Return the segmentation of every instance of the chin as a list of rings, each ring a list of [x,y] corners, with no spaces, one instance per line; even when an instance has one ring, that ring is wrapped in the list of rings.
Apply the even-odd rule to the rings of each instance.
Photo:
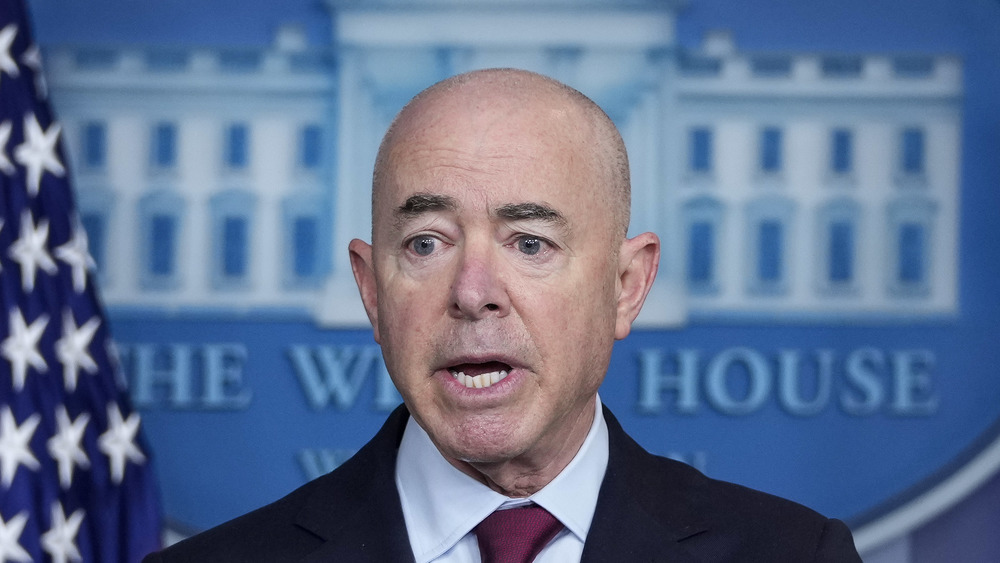
[[[452,453],[451,457],[470,463],[500,463],[508,461],[521,455],[526,449],[521,442],[508,435],[484,434],[475,435],[469,434],[463,434],[452,437],[447,446]]]

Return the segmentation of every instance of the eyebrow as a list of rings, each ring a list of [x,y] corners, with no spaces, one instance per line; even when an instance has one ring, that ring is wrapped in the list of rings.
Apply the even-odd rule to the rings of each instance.
[[[526,202],[527,203],[506,204],[500,207],[496,211],[496,215],[501,218],[512,221],[518,221],[535,220],[555,224],[563,227],[567,222],[564,216],[553,208],[538,203]]]
[[[399,219],[415,217],[428,212],[457,209],[458,205],[455,199],[448,196],[433,194],[415,194],[406,199],[406,201],[396,209],[395,214]]]
[[[500,206],[494,214],[501,219],[512,221],[540,221],[561,226],[566,226],[567,222],[564,216],[553,208],[542,204],[530,202],[511,203]],[[458,209],[458,202],[450,196],[435,194],[421,193],[410,196],[395,211],[397,223],[420,216],[426,213],[440,211],[454,211]]]

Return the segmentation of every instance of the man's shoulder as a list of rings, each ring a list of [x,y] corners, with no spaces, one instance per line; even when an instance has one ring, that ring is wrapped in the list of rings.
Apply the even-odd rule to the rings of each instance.
[[[687,541],[691,550],[699,546],[706,553],[716,554],[713,560],[728,560],[741,554],[754,554],[755,560],[768,561],[834,561],[838,562],[859,561],[849,528],[841,521],[829,518],[814,510],[797,502],[734,483],[709,478],[698,471],[672,460],[659,458],[658,464],[672,466],[671,473],[682,476],[692,511],[697,511],[704,532],[692,535]]]
[[[678,498],[672,500],[682,504],[690,503],[691,509],[700,512],[704,517],[728,519],[747,519],[788,520],[796,522],[806,522],[827,519],[822,514],[797,502],[742,485],[709,477],[694,467],[671,459],[649,454],[648,464],[644,472],[649,479],[645,484],[651,492],[660,489],[666,497],[682,496],[685,500]],[[669,476],[669,482],[665,480],[664,476]]]
[[[398,538],[403,521],[393,477],[396,447],[407,417],[406,410],[398,409],[391,414],[375,437],[345,463],[333,471],[303,485],[279,500],[184,540],[146,559],[146,563],[241,562],[256,561],[269,562],[299,561],[333,539],[343,545],[344,538],[356,543],[359,550],[372,550],[366,531],[375,521],[387,535],[392,531]]]
[[[776,518],[807,521],[826,518],[815,511],[792,501],[738,484],[711,478],[688,464],[650,453],[629,436],[607,409],[604,414],[608,424],[612,459],[608,471],[621,471],[620,479],[629,490],[628,496],[641,495],[647,510],[680,510],[684,515],[703,519],[757,517],[769,516]]]
[[[605,499],[613,509],[604,513],[605,517],[625,511],[657,524],[648,531],[675,542],[689,552],[699,554],[707,560],[727,561],[740,559],[740,555],[754,554],[755,560],[790,561],[858,561],[849,529],[840,520],[831,519],[799,503],[738,484],[711,478],[689,465],[649,453],[624,433],[614,421],[618,431],[611,448],[617,451],[619,463],[609,464],[609,471],[621,472],[612,480],[619,483],[606,492],[619,499]],[[620,499],[628,499],[634,506],[626,507]]]
[[[179,563],[213,561],[297,561],[323,543],[323,539],[295,523],[296,518],[316,489],[324,486],[324,480],[332,479],[330,474],[302,486],[281,499],[186,539],[146,559],[147,563]]]

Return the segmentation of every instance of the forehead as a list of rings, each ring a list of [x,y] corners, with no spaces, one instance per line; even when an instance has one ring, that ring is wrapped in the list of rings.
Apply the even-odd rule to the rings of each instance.
[[[566,103],[558,104],[548,100],[534,100],[527,103],[515,103],[509,100],[481,100],[451,96],[414,108],[387,141],[377,181],[375,202],[383,207],[395,208],[413,192],[481,193],[502,195],[508,200],[523,198],[537,199],[571,194],[575,197],[594,197],[599,180],[591,124],[582,111]]]

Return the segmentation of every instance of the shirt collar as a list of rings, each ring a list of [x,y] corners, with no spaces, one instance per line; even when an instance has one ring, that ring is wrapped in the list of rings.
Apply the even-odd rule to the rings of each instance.
[[[608,430],[604,418],[600,397],[596,401],[596,412],[590,431],[576,456],[551,482],[529,498],[544,508],[563,523],[581,542],[585,542],[595,510],[600,489],[607,467],[609,452]]]
[[[482,520],[502,505],[524,504],[524,499],[511,499],[494,491],[451,465],[439,452],[427,434],[411,417],[404,431],[396,463],[396,484],[411,545],[417,561],[430,561],[451,549]],[[608,460],[608,431],[598,396],[594,421],[580,449],[564,470],[529,499],[547,510],[562,522],[581,542],[585,541],[593,516]]]

